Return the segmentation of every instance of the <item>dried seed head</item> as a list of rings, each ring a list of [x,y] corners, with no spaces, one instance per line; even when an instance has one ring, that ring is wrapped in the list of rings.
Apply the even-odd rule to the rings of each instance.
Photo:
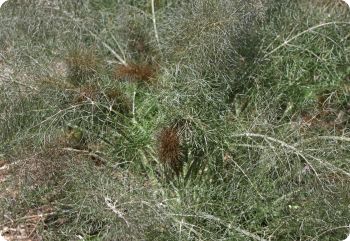
[[[132,103],[131,101],[126,94],[119,89],[117,88],[111,88],[106,90],[106,96],[111,107],[114,111],[117,111],[123,114],[127,115],[131,112],[132,108]]]
[[[80,85],[84,83],[94,76],[96,76],[97,70],[98,69],[100,65],[100,61],[97,55],[93,50],[89,49],[76,49],[71,52],[67,58],[68,78],[74,85]]]
[[[98,99],[99,95],[99,91],[97,87],[98,86],[92,85],[83,85],[85,86],[81,86],[78,90],[78,94],[75,99],[76,104],[77,103],[81,103],[85,101],[95,101]]]
[[[183,165],[183,162],[181,158],[181,152],[180,139],[179,134],[177,129],[172,127],[167,127],[162,129],[158,137],[158,145],[159,143],[158,152],[160,161],[167,167],[171,169],[177,176],[181,173]]]
[[[150,83],[154,78],[156,74],[156,70],[153,65],[147,64],[130,64],[126,66],[122,65],[118,66],[115,70],[115,77],[119,79],[126,79],[132,81],[136,81],[144,83]]]

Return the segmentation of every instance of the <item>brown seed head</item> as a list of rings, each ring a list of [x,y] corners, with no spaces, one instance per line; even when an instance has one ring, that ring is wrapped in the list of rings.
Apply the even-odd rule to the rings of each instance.
[[[106,90],[106,96],[113,110],[114,110],[126,115],[130,113],[132,109],[132,103],[131,101],[126,94],[119,89],[117,88],[111,88]]]
[[[71,52],[67,58],[68,78],[74,85],[80,85],[84,83],[91,78],[95,76],[98,68],[100,64],[100,60],[97,55],[93,50],[89,49],[76,49]]]
[[[160,161],[167,167],[171,168],[172,171],[177,175],[179,175],[182,170],[183,164],[182,160],[181,159],[181,152],[180,139],[179,134],[177,129],[172,127],[165,127],[167,128],[163,128],[158,137],[158,141],[159,145],[158,152]]]
[[[115,77],[119,79],[124,79],[146,83],[150,83],[154,78],[156,75],[156,71],[155,67],[149,64],[130,64],[126,66],[122,65],[116,67],[115,72]]]
[[[97,100],[99,96],[99,92],[97,86],[93,85],[83,85],[85,86],[81,86],[78,90],[78,94],[75,99],[75,100],[76,103],[80,103],[86,101],[95,101]]]

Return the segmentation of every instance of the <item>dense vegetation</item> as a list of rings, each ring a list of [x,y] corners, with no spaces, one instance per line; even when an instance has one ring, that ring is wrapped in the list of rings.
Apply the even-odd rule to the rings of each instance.
[[[248,0],[135,1],[95,0],[54,1],[10,0],[1,7],[0,24],[0,160],[10,173],[1,173],[0,225],[4,235],[10,235],[20,225],[33,240],[308,240],[345,240],[350,222],[350,34],[350,10],[342,1],[312,0],[308,1]]]

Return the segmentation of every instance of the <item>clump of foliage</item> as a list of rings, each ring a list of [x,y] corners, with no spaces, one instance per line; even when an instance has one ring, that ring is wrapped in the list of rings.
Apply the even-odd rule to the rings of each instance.
[[[28,226],[37,228],[27,235],[37,235],[45,240],[261,240],[343,240],[348,232],[350,192],[349,135],[349,72],[350,61],[348,9],[334,1],[221,0],[167,1],[127,1],[94,0],[70,2],[53,1],[40,8],[32,1],[25,1],[24,6],[14,1],[3,6],[9,11],[0,13],[1,62],[0,66],[10,77],[0,78],[0,155],[17,175],[0,182],[7,194],[0,201],[1,226],[8,226],[8,218],[15,221],[10,228],[26,223],[27,213],[49,210]],[[53,69],[57,60],[65,60],[67,71],[60,76]]]

